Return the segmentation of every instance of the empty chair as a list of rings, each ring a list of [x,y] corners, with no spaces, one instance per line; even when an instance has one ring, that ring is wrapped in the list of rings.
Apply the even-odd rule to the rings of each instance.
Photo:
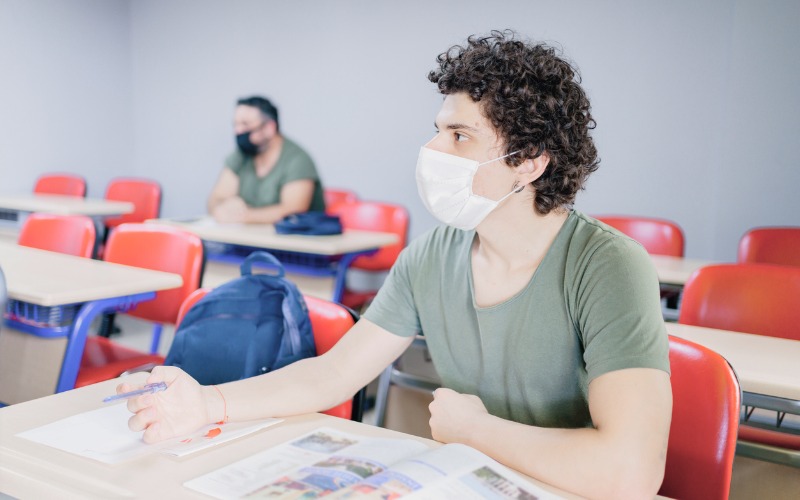
[[[78,175],[62,173],[52,173],[40,176],[35,183],[34,190],[34,194],[54,194],[81,197],[86,197],[86,182],[84,178]]]
[[[334,189],[326,188],[323,192],[324,199],[326,207],[329,209],[340,203],[352,203],[358,201],[358,196],[354,191],[345,189]]]
[[[659,494],[671,498],[707,500],[711,499],[724,500],[728,498],[734,457],[741,399],[739,384],[734,372],[725,359],[717,353],[697,344],[674,337],[669,337],[670,348],[671,382],[673,397],[672,418],[667,453],[665,475]]]
[[[749,230],[740,241],[738,251],[738,263],[759,263],[783,265],[800,267],[800,227],[762,227]]]
[[[117,227],[108,239],[104,261],[179,274],[183,280],[183,285],[178,288],[158,292],[153,300],[141,303],[126,314],[156,323],[150,353],[143,353],[130,349],[103,337],[91,336],[87,340],[76,384],[77,387],[116,377],[127,370],[148,363],[161,364],[164,358],[157,355],[162,323],[176,324],[181,305],[186,297],[198,288],[201,281],[204,263],[203,242],[195,235],[172,227],[149,224],[124,224]]]
[[[622,216],[597,216],[596,219],[616,229],[642,244],[649,254],[679,257],[684,257],[684,238],[683,231],[676,223],[662,219],[642,217]]]
[[[393,233],[399,237],[398,243],[381,248],[374,255],[361,256],[353,261],[351,268],[369,271],[387,271],[392,267],[400,253],[406,244],[409,224],[409,215],[405,207],[393,204],[376,202],[358,201],[358,202],[342,204],[332,207],[331,213],[339,216],[345,229],[352,229]],[[345,289],[341,302],[351,308],[358,309],[362,307],[375,296],[378,290],[358,291],[359,292]]]
[[[704,327],[762,335],[800,341],[800,268],[761,264],[729,264],[704,267],[695,272],[686,283],[679,319],[680,323]],[[797,466],[797,453],[800,449],[800,436],[769,429],[759,429],[745,423],[740,426],[739,440],[739,453],[743,455]],[[782,412],[778,406],[769,409]],[[745,392],[745,405],[749,395]],[[792,454],[785,450],[796,450]]]
[[[109,181],[104,198],[109,201],[116,201],[131,202],[134,206],[133,212],[114,217],[107,217],[104,222],[105,230],[103,241],[107,240],[112,229],[124,223],[141,223],[149,219],[159,218],[161,203],[161,187],[157,182],[147,179],[125,178],[116,178]],[[99,245],[97,252],[98,258],[102,258],[105,251],[104,245]],[[113,325],[104,323],[104,328],[110,329]]]
[[[354,312],[339,304],[326,300],[304,295],[308,310],[318,356],[323,354],[332,348],[357,321],[357,316]],[[354,398],[323,412],[330,415],[361,422],[363,408],[364,388],[356,394]],[[178,325],[191,307],[209,292],[209,288],[200,288],[187,297],[180,309],[178,320]]]
[[[88,258],[92,257],[96,236],[95,227],[91,218],[77,215],[69,216],[33,213],[25,221],[19,235],[18,240],[19,245]]]
[[[678,322],[685,324],[796,340],[800,339],[800,269],[764,264],[723,264],[704,267],[696,271],[685,283],[683,301]]]
[[[157,182],[147,179],[125,178],[115,178],[110,181],[107,187],[105,195],[105,200],[131,202],[134,206],[134,211],[131,213],[105,219],[106,228],[116,227],[124,223],[140,223],[150,219],[158,218],[160,213],[161,199],[161,187]]]

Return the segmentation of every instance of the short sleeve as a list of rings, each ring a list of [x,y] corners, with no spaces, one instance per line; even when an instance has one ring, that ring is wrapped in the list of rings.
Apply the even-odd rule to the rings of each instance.
[[[286,183],[304,179],[318,180],[319,178],[314,162],[306,152],[297,146],[289,159],[285,175],[285,181]]]
[[[413,286],[413,275],[417,266],[414,261],[418,245],[412,244],[401,252],[379,292],[364,314],[365,318],[391,333],[404,337],[410,337],[421,333],[421,329],[418,311],[415,305]]]
[[[228,168],[232,170],[235,174],[240,175],[240,172],[244,165],[245,157],[238,149],[230,154],[226,157],[224,165]]]
[[[583,273],[577,273],[578,285],[574,288],[575,294],[571,301],[577,309],[574,319],[580,332],[584,346],[584,359],[589,381],[605,373],[626,368],[655,368],[669,373],[669,345],[661,311],[658,278],[651,260],[645,250],[637,243],[632,240],[617,237],[606,241],[592,253]]]

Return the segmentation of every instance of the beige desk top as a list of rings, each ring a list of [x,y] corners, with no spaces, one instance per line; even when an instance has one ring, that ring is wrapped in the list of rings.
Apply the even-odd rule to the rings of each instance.
[[[800,341],[698,327],[666,322],[667,332],[671,335],[698,343],[717,352],[727,359],[738,375],[742,390],[749,392],[800,401]]]
[[[182,285],[182,277],[176,274],[138,268],[29,248],[6,242],[0,242],[0,264],[6,277],[9,298],[32,303],[43,306],[53,306],[77,303],[100,299],[175,288]]]
[[[110,216],[130,213],[134,211],[134,206],[131,202],[108,201],[100,199],[89,199],[58,195],[32,194],[28,195],[0,195],[0,209],[13,210],[28,212],[41,212],[64,215]]]
[[[118,465],[108,465],[51,448],[14,436],[19,432],[37,427],[81,412],[99,408],[101,397],[112,393],[120,379],[116,379],[0,409],[0,491],[21,498],[208,498],[182,486],[184,482],[323,426],[333,427],[343,431],[366,436],[395,437],[414,439],[426,443],[432,447],[439,446],[436,442],[377,427],[319,414],[313,414],[290,418],[279,424],[251,435],[181,458],[156,453]],[[145,373],[131,375],[131,380],[144,380]],[[564,494],[537,481],[536,483],[554,493]]]
[[[702,267],[715,264],[719,262],[694,259],[689,259],[657,255],[650,255],[658,274],[659,282],[663,284],[684,285],[693,272]]]
[[[167,219],[155,219],[148,222],[173,225],[192,232],[205,240],[262,248],[327,255],[337,255],[382,247],[398,242],[397,235],[389,233],[349,230],[340,235],[320,236],[287,235],[277,234],[271,224],[219,224],[209,217],[201,217],[189,222]]]

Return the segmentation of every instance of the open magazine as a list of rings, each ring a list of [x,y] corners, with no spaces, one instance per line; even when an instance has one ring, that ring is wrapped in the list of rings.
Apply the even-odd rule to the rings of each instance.
[[[240,498],[274,498],[307,499],[324,496],[334,499],[364,498],[391,499],[407,495],[409,499],[476,498],[512,498],[517,499],[558,498],[476,450],[464,445],[450,444],[431,450],[423,443],[410,439],[370,438],[346,433],[328,428],[320,428],[310,433],[184,483],[188,488],[219,499]]]

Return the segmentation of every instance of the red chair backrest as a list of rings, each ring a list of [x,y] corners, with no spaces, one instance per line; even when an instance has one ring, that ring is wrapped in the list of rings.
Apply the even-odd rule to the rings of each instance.
[[[356,322],[349,310],[337,303],[315,297],[304,295],[308,309],[317,352],[318,355],[324,354],[334,346]],[[212,289],[206,288],[200,288],[189,295],[180,308],[177,324],[178,326],[192,306],[208,293]],[[352,417],[352,398],[339,405],[323,412],[330,415],[348,419]]]
[[[161,187],[157,182],[145,179],[123,178],[118,178],[110,181],[105,194],[105,199],[112,201],[124,201],[134,203],[134,212],[116,217],[106,218],[105,223],[106,227],[116,227],[123,223],[140,222],[150,219],[159,218],[161,202]]]
[[[738,250],[738,263],[759,263],[783,265],[800,267],[800,227],[764,227],[750,230],[741,239]]]
[[[800,340],[800,268],[760,264],[724,264],[704,267],[696,271],[685,283],[679,315],[679,323],[790,339]]]
[[[155,299],[140,304],[127,313],[133,316],[159,323],[175,324],[182,303],[189,294],[198,288],[201,281],[204,261],[202,240],[195,235],[172,227],[153,224],[123,224],[114,229],[109,238],[105,249],[104,261],[179,274],[183,279],[183,285],[178,288],[156,292]]]
[[[86,197],[86,182],[84,178],[80,176],[72,174],[44,174],[37,179],[34,188],[34,193],[39,194],[55,194],[82,197]]]
[[[398,243],[381,248],[375,254],[368,256],[361,256],[354,261],[351,267],[371,271],[389,270],[406,244],[409,224],[409,215],[404,206],[385,203],[359,201],[352,203],[342,203],[331,208],[330,213],[338,215],[345,230],[350,229],[395,233],[399,239]]]
[[[682,230],[676,223],[662,219],[639,217],[617,216],[600,216],[596,219],[616,229],[642,244],[649,254],[679,257],[684,257],[684,236]]]
[[[84,216],[69,216],[34,213],[27,217],[20,232],[18,239],[19,245],[88,258],[92,257],[96,236],[95,226],[91,218]]]
[[[683,499],[724,500],[728,498],[737,437],[741,396],[740,388],[735,374],[725,359],[717,353],[697,344],[675,337],[670,337],[671,384],[673,395],[673,408],[666,463],[665,476],[659,494],[664,496]]]
[[[343,189],[334,189],[326,188],[323,192],[324,199],[326,207],[329,209],[340,203],[350,203],[358,201],[358,197],[355,191]]]

